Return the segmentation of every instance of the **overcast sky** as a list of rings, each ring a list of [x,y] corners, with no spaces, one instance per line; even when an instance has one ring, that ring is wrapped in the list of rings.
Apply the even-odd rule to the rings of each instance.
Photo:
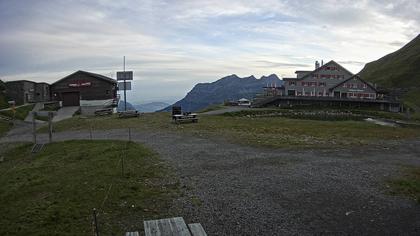
[[[42,0],[0,0],[0,78],[4,80],[23,79],[52,82],[80,69],[112,76],[121,69],[123,55],[127,58],[127,69],[135,71],[135,92],[130,93],[131,100],[144,101],[181,98],[197,83],[214,81],[229,74],[244,76],[254,75],[258,77],[274,73],[280,76],[293,76],[295,71],[312,69],[315,60],[335,60],[356,74],[365,63],[379,58],[399,48],[420,33],[420,0],[315,1],[311,0],[294,1],[268,0],[261,1],[249,0],[118,0],[67,0],[54,1]]]

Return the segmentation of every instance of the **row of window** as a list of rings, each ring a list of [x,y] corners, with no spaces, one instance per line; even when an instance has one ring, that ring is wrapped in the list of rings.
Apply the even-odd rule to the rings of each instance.
[[[344,79],[345,76],[343,75],[335,75],[319,74],[314,74],[313,73],[312,78],[323,79],[321,78],[332,79]]]
[[[364,83],[362,84],[346,83],[345,82],[342,86],[342,87],[347,88],[365,88],[363,89],[367,88],[367,84]]]
[[[328,66],[323,69],[327,70],[336,71],[340,71],[340,68],[335,66]]]
[[[350,98],[362,98],[371,99],[375,99],[375,94],[371,93],[347,93],[347,95],[342,94],[342,96],[344,96]],[[320,91],[318,94],[316,94],[316,92],[311,91],[303,93],[302,91],[297,91],[296,94],[298,96],[311,96],[324,97],[329,97],[330,95],[330,93],[326,92],[325,93]]]
[[[350,98],[371,98],[371,99],[375,98],[375,94],[371,93],[347,93],[347,96]]]
[[[314,87],[316,86],[325,87],[326,85],[326,83],[324,82],[318,82],[320,83],[314,82],[301,82],[301,85],[304,86],[310,86]]]
[[[316,92],[305,92],[303,95],[303,92],[298,91],[297,94],[297,96],[315,96],[316,94]],[[330,94],[327,91],[325,94],[322,92],[318,92],[318,97],[329,97]]]

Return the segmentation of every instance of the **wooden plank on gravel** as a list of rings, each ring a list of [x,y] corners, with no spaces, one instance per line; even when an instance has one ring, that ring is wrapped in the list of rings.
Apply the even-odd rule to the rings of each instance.
[[[192,224],[188,224],[188,226],[192,234],[192,236],[207,236],[206,231],[205,233],[204,229],[200,223],[190,223]]]
[[[139,236],[139,232],[135,231],[136,232],[126,232],[125,236]]]
[[[44,145],[45,144],[34,144],[34,146],[32,148],[31,152],[33,153],[37,153],[42,150],[42,149]]]
[[[190,232],[183,218],[181,217],[174,217],[176,218],[172,218],[155,220],[144,221],[144,225],[145,235],[148,236],[191,236]]]

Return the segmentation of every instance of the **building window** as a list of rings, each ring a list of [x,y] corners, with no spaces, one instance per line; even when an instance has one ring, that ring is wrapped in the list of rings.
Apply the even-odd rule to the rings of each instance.
[[[109,95],[110,94],[110,90],[106,90],[106,94]]]
[[[291,86],[295,86],[296,84],[296,82],[294,81],[290,81],[289,84]]]

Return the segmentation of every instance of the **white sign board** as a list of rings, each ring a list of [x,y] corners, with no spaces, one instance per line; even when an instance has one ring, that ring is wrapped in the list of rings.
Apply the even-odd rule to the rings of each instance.
[[[125,90],[131,90],[131,82],[125,82],[125,84],[124,86],[124,82],[118,82],[118,88],[120,91],[124,90],[125,87]]]
[[[117,72],[117,80],[133,80],[133,71],[119,71],[121,72]]]

